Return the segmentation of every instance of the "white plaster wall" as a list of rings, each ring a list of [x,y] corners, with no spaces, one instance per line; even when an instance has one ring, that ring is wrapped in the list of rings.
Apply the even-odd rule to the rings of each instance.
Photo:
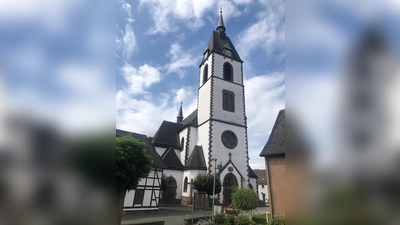
[[[207,66],[208,64],[208,79],[212,74],[211,75],[212,69],[212,59],[214,56],[214,54],[211,54],[205,62],[201,65],[199,73],[200,78],[199,80],[200,84],[199,82],[199,87],[201,87],[202,86],[204,81],[203,78],[203,72],[206,64]]]
[[[260,200],[263,200],[262,193],[265,193],[265,199],[268,199],[268,192],[267,185],[258,185],[258,195]]]
[[[197,174],[207,172],[203,170],[186,170],[185,172],[184,170],[183,176],[182,183],[187,175],[188,179],[188,183],[190,183],[192,178],[194,180],[197,175]],[[191,184],[188,184],[188,191],[186,192],[182,192],[182,197],[183,196],[190,197],[191,195],[190,188],[191,190]],[[182,187],[182,191],[183,191],[183,185]]]
[[[156,151],[159,155],[160,156],[162,156],[166,150],[166,148],[162,147],[155,147]]]
[[[247,172],[246,151],[245,128],[243,127],[235,126],[218,122],[213,120],[213,124],[212,149],[212,158],[216,158],[218,163],[222,161],[222,165],[226,164],[229,159],[229,152],[232,152],[231,160],[239,171],[244,177],[244,181],[243,186],[247,188]],[[221,133],[226,130],[232,131],[236,134],[238,141],[237,146],[233,149],[229,149],[224,146],[221,140]]]
[[[197,146],[198,142],[198,129],[193,127],[191,127],[190,130],[190,135],[189,146],[188,157],[190,157],[190,155],[192,152],[196,144]],[[203,150],[204,152],[204,147]],[[207,143],[208,145],[208,142]]]
[[[208,121],[198,128],[198,140],[197,145],[202,146],[203,149],[204,159],[206,163],[206,167],[208,167],[208,157],[209,139],[209,129],[210,121]],[[190,149],[190,155],[193,149],[194,148]]]
[[[218,79],[214,79],[213,112],[213,118],[223,120],[229,122],[237,123],[243,125],[245,124],[244,110],[243,105],[243,94],[244,90],[242,86],[236,85],[226,81]],[[223,95],[222,91],[225,89],[234,92],[235,96],[234,95],[235,105],[235,110],[234,112],[223,110]]]
[[[146,207],[146,206],[148,207],[150,206],[151,196],[152,190],[145,190],[144,198],[143,201],[143,205],[141,206]]]
[[[179,171],[173,170],[164,169],[164,174],[168,177],[172,176],[173,177],[174,177],[177,183],[177,188],[176,193],[177,191],[176,199],[181,199],[182,195],[183,185],[183,171]]]
[[[232,65],[233,69],[233,81],[234,83],[243,84],[242,79],[241,63],[233,60],[229,58],[225,58],[222,56],[218,54],[212,53],[213,57],[215,57],[214,66],[214,73],[213,75],[218,77],[223,78],[223,65],[225,62],[229,62]]]
[[[126,195],[125,196],[124,203],[124,207],[132,207],[133,205],[133,203],[135,192],[134,190],[130,190],[132,191],[127,191]]]
[[[183,148],[182,150],[179,154],[180,158],[182,164],[185,165],[185,153],[186,149],[187,137],[188,128],[186,128],[182,130],[179,134],[179,140],[181,140],[183,136],[184,140]]]
[[[211,88],[210,84],[211,84],[210,80],[204,84],[199,90],[198,105],[198,123],[199,125],[208,119],[209,119],[210,115],[210,100]]]

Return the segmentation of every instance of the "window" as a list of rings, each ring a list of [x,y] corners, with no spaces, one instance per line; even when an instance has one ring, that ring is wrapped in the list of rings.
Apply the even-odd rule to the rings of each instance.
[[[185,177],[184,182],[184,190],[182,191],[187,192],[188,184],[188,179],[189,178]]]
[[[184,137],[182,137],[181,142],[181,150],[184,150]]]
[[[230,81],[233,81],[233,69],[230,63],[226,62],[225,64],[224,62],[223,69],[223,79]]]
[[[139,189],[135,190],[134,204],[142,204],[144,196],[144,189]]]
[[[225,90],[222,91],[223,97],[223,110],[225,110],[233,112],[235,111],[235,94],[233,92]]]
[[[208,65],[205,65],[204,69],[203,70],[203,84],[207,81],[208,77]]]

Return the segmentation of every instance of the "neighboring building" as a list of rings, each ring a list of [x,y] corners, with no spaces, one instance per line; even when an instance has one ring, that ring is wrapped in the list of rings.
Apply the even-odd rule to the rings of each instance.
[[[277,216],[278,217],[285,218],[285,111],[284,109],[279,112],[276,120],[267,143],[260,154],[260,156],[265,157],[266,167],[266,176],[268,189],[268,193],[270,204],[270,213],[273,217]]]
[[[262,170],[256,169],[254,171],[257,176],[258,176],[257,180],[258,192],[259,199],[263,201],[263,202],[268,204],[269,202],[268,198],[268,194],[266,174],[266,170]]]
[[[159,206],[161,193],[161,181],[163,170],[166,166],[152,145],[149,138],[145,135],[129,132],[117,129],[116,132],[116,136],[121,136],[130,135],[146,144],[146,149],[148,154],[150,154],[153,160],[153,165],[151,171],[147,177],[140,180],[137,186],[137,190],[132,190],[127,192],[124,202],[124,209],[125,211],[141,209],[139,210],[157,210]]]
[[[214,173],[215,162],[211,159],[217,159],[217,164],[221,164],[221,169],[216,171],[221,176],[222,190],[218,197],[221,203],[227,205],[231,203],[231,194],[235,187],[250,187],[257,193],[257,176],[249,166],[248,144],[247,137],[247,120],[245,110],[245,102],[243,76],[243,62],[226,32],[221,11],[216,31],[212,31],[211,36],[202,57],[199,67],[199,85],[197,103],[197,108],[184,119],[181,105],[176,122],[163,121],[150,142],[146,139],[150,149],[154,149],[165,165],[164,173],[168,178],[168,187],[160,199],[161,203],[174,203],[191,204],[193,191],[192,182],[198,173]],[[127,205],[132,205],[133,194],[129,194],[125,200]],[[151,188],[159,190],[157,185]],[[156,172],[162,171],[161,167]]]

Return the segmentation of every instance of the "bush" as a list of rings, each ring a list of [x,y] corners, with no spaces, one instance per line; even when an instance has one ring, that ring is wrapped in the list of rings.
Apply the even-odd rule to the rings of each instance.
[[[216,214],[213,218],[213,222],[217,224],[224,224],[224,214],[220,213],[218,214]]]
[[[232,214],[225,214],[224,219],[224,225],[235,225],[235,218],[236,216]]]
[[[285,220],[280,218],[275,218],[271,220],[268,224],[269,225],[285,225]]]
[[[234,223],[235,221],[235,225],[253,225],[257,224],[253,221],[247,216],[243,215],[239,215],[239,216],[235,218]]]
[[[243,188],[241,189],[237,189],[232,195],[232,200],[234,204],[235,208],[242,210],[249,211],[247,210],[252,210],[256,208],[257,208],[258,197],[254,191],[251,189]]]

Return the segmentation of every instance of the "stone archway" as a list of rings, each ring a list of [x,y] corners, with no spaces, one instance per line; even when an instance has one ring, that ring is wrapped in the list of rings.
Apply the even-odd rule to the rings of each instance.
[[[229,173],[224,177],[223,188],[223,202],[224,206],[230,205],[232,202],[231,197],[232,191],[233,193],[234,188],[238,186],[238,182],[236,177],[234,174],[230,173]]]
[[[167,187],[166,191],[163,191],[162,196],[162,203],[172,204],[175,203],[176,197],[177,191],[176,193],[177,187],[177,183],[174,177],[170,176],[168,179]]]

